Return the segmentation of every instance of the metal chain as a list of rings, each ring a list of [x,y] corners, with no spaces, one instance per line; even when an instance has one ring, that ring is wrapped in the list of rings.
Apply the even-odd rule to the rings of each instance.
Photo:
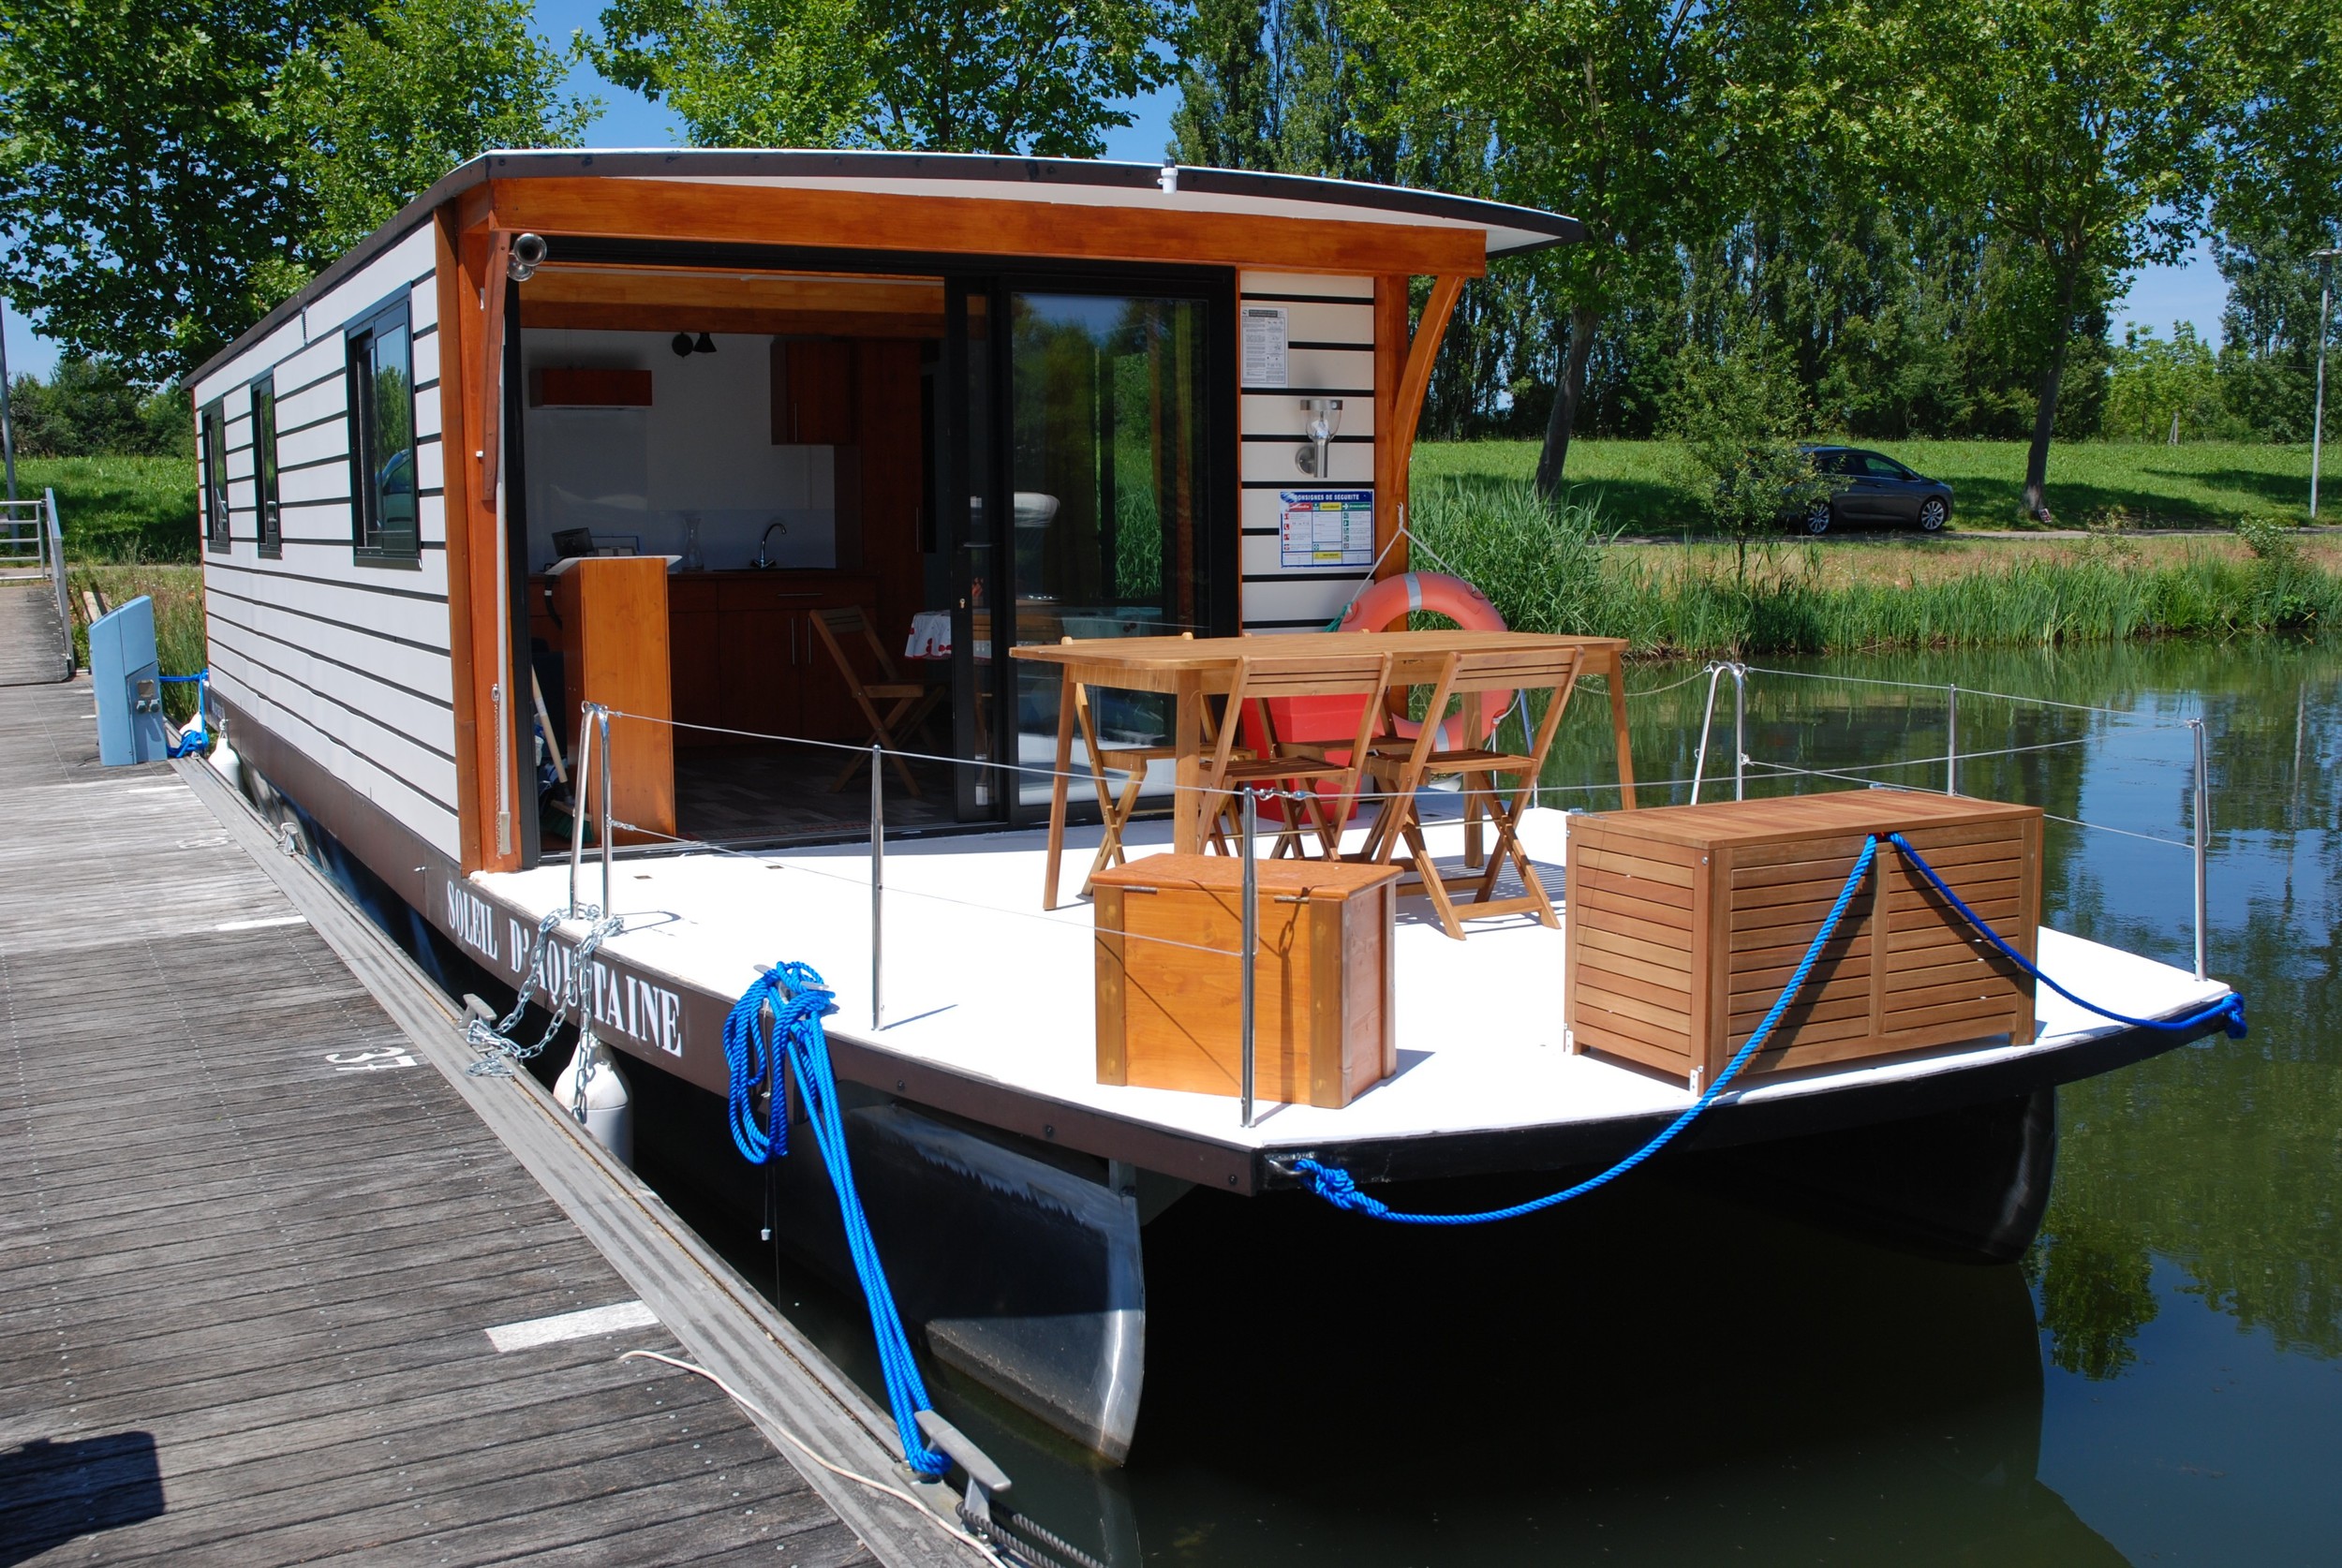
[[[623,932],[624,917],[604,917],[599,906],[586,905],[572,910],[555,910],[541,919],[533,940],[528,963],[511,1012],[493,1025],[475,1017],[467,1028],[467,1043],[486,1055],[467,1068],[468,1075],[486,1077],[511,1076],[511,1062],[532,1059],[543,1051],[566,1022],[572,1008],[581,1006],[583,976],[601,942]],[[571,916],[590,923],[557,993],[548,973],[553,930]],[[553,1013],[544,1030],[535,1042],[524,1044],[511,1039],[511,1031],[519,1025],[533,993],[541,989]],[[590,1036],[590,1011],[583,1027]]]

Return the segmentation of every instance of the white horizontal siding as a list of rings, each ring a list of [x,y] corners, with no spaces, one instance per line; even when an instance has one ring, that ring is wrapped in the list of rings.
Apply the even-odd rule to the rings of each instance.
[[[1286,387],[1270,389],[1246,388],[1247,392],[1268,392],[1294,397],[1308,395],[1312,389],[1364,393],[1374,388],[1374,356],[1371,348],[1356,349],[1311,348],[1295,347],[1287,350],[1288,377]]]
[[[414,395],[415,432],[419,437],[431,437],[440,435],[442,427],[440,390],[436,386],[417,392]]]
[[[365,629],[320,619],[295,611],[274,599],[238,597],[230,590],[214,586],[206,595],[207,614],[276,641],[310,648],[319,657],[376,673],[381,679],[444,704],[452,702],[452,668],[445,653],[393,640]],[[431,732],[417,731],[419,737],[431,741]]]
[[[1311,443],[1297,436],[1292,440],[1241,442],[1239,461],[1241,480],[1254,483],[1271,481],[1287,488],[1312,488],[1327,484],[1348,488],[1372,485],[1374,451],[1371,442],[1336,441],[1328,447],[1329,477],[1322,481],[1302,471],[1296,464],[1296,451]],[[1273,502],[1274,493],[1267,493]]]
[[[347,422],[334,417],[324,423],[280,436],[278,446],[280,470],[308,471],[314,466],[332,466],[337,460],[346,472],[348,446]],[[347,490],[346,478],[342,489]]]
[[[444,652],[448,643],[448,611],[443,599],[380,590],[426,591],[425,573],[392,569],[357,569],[364,577],[353,582],[332,573],[337,549],[347,575],[347,544],[299,548],[289,537],[285,560],[260,564],[259,570],[227,571],[216,579],[218,586],[238,597],[282,603],[307,615],[354,627],[371,629],[404,641]]]
[[[433,225],[426,222],[307,306],[304,313],[307,335],[313,341],[328,333],[338,333],[363,315],[387,302],[402,285],[409,285],[432,273],[434,262]],[[436,284],[426,281],[423,288],[410,292],[408,302],[410,318],[416,326],[426,325],[436,319]]]
[[[1239,428],[1244,436],[1289,436],[1297,441],[1304,434],[1308,417],[1298,408],[1298,399],[1311,394],[1310,389],[1298,387],[1277,391],[1245,392],[1239,399]],[[1371,397],[1346,398],[1339,433],[1343,436],[1375,436],[1375,405]]]
[[[349,708],[302,676],[269,668],[267,658],[222,643],[215,644],[215,672],[225,669],[250,688],[268,696],[277,706],[301,717],[306,725],[338,749],[313,751],[311,756],[353,784],[378,774],[395,781],[403,793],[440,813],[452,814],[455,783],[454,765],[361,710]],[[337,753],[367,763],[363,771],[334,761]]]
[[[368,721],[395,733],[419,752],[433,755],[452,766],[454,742],[451,709],[362,671],[363,666],[348,666],[323,658],[307,647],[268,637],[223,618],[214,629],[216,646],[248,661],[271,668],[341,707],[364,716]]]
[[[280,466],[279,498],[288,505],[305,505],[321,501],[341,503],[345,513],[350,497],[351,478],[347,452],[336,452],[322,460],[299,466]]]
[[[1288,312],[1288,335],[1291,342],[1344,345],[1371,348],[1374,341],[1373,312],[1371,305],[1328,304],[1310,302],[1297,302],[1282,305]],[[1262,300],[1251,303],[1276,304],[1274,300]]]
[[[437,381],[439,377],[441,335],[436,330],[415,338],[412,347],[412,365],[414,377],[418,386]],[[414,307],[420,310],[426,296],[436,297],[436,284],[416,288],[411,297]],[[436,420],[429,428],[437,429]]]
[[[230,393],[301,349],[304,340],[297,315],[245,349],[234,359],[200,379],[193,388],[195,402],[200,406]]]
[[[1375,280],[1370,276],[1298,274],[1250,270],[1239,273],[1238,288],[1243,296],[1325,296],[1361,300],[1371,303],[1374,295]]]
[[[215,678],[222,694],[283,740],[296,747],[452,860],[461,855],[458,821],[452,808],[414,790],[307,719],[301,712],[279,702],[262,683],[264,673],[251,672],[259,679],[248,680],[235,667],[216,669]]]

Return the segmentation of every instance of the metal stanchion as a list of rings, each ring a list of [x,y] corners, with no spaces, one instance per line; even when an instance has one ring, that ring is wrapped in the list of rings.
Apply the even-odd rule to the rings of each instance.
[[[1240,1092],[1242,1125],[1249,1130],[1254,1122],[1255,1072],[1255,966],[1258,947],[1257,864],[1254,851],[1257,824],[1257,798],[1249,787],[1241,793],[1241,866]]]
[[[1952,684],[1948,687],[1947,724],[1948,728],[1946,792],[1949,796],[1958,794],[1957,712],[1958,686]]]
[[[2194,912],[2195,916],[2194,975],[2200,981],[2207,978],[2208,908],[2207,880],[2209,814],[2209,791],[2204,725],[2201,719],[2189,719],[2187,724],[2192,732],[2194,771],[2193,811]]]
[[[572,851],[570,868],[569,916],[575,919],[579,908],[578,882],[582,863],[586,813],[584,795],[593,761],[594,707],[587,703],[582,713],[577,749],[573,756],[575,770],[572,776]]]
[[[1694,770],[1691,782],[1689,804],[1696,805],[1699,803],[1718,683],[1727,666],[1718,661],[1708,666],[1709,684],[1701,728],[1696,750]]]
[[[1734,800],[1739,801],[1745,799],[1745,767],[1749,759],[1745,746],[1745,665],[1735,660],[1730,669],[1735,682],[1734,733],[1735,764],[1734,775]]]
[[[606,921],[614,914],[612,885],[613,853],[613,816],[610,709],[597,703],[595,710],[600,735],[600,754],[599,762],[600,829],[601,881],[601,914]]]
[[[882,760],[881,746],[874,744],[869,747],[870,783],[870,880],[871,1026],[874,1031],[882,1027],[882,916],[884,859]]]

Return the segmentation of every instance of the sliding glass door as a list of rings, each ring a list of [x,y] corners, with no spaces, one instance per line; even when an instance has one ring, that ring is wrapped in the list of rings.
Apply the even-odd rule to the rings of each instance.
[[[1015,642],[1216,633],[1233,615],[1232,595],[1214,592],[1215,567],[1233,566],[1233,453],[1215,440],[1233,424],[1233,409],[1215,407],[1215,393],[1229,377],[1216,332],[1225,318],[1208,293],[1093,291],[1059,286],[1006,289],[1006,534],[996,546],[1014,602]],[[1015,759],[1029,770],[1045,769],[1053,762],[1060,692],[1054,667],[1015,664],[1013,668]],[[1103,746],[1141,747],[1166,743],[1172,730],[1168,698],[1100,690],[1092,711]],[[1048,777],[1035,770],[1019,776],[1019,818],[1048,800]],[[1076,737],[1075,768],[1086,765]],[[1154,788],[1169,786],[1166,766]]]

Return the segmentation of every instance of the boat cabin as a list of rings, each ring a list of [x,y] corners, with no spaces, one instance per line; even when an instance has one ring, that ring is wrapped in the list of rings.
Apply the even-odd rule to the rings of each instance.
[[[882,807],[891,832],[1026,824],[1047,809],[1048,781],[953,761],[1045,764],[1058,722],[1056,673],[1006,658],[1015,643],[1324,628],[1371,574],[1404,570],[1407,457],[1432,357],[1459,288],[1494,257],[1576,239],[1571,218],[1451,196],[1292,177],[1066,160],[832,152],[492,153],[453,172],[197,376],[219,699],[248,720],[267,772],[325,775],[463,872],[522,868],[568,845],[581,702],[645,717],[615,720],[614,801],[631,842],[809,842],[867,830],[867,745],[896,749]],[[1093,720],[1103,745],[1147,743],[1168,730],[1166,704],[1141,693],[1103,695]]]

